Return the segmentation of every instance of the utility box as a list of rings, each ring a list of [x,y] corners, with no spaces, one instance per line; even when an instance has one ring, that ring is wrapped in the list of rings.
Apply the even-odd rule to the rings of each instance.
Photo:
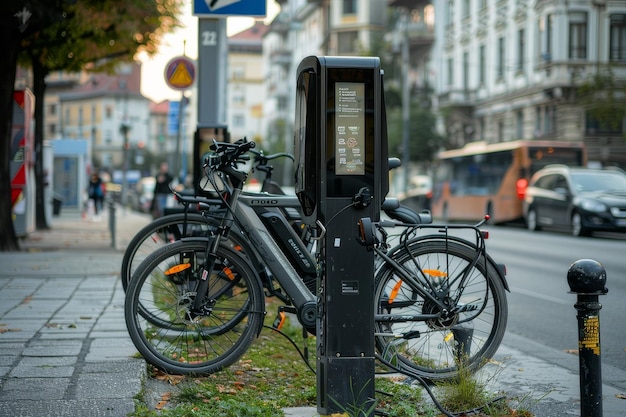
[[[388,191],[388,157],[382,73],[379,59],[374,57],[324,57],[310,56],[301,61],[297,71],[295,134],[296,166],[296,193],[299,199],[307,222],[317,223],[324,234],[320,241],[318,256],[317,376],[318,394],[318,413],[323,414],[342,412],[356,406],[361,410],[369,410],[374,400],[374,254],[359,243],[357,221],[364,216],[379,221],[381,205]]]

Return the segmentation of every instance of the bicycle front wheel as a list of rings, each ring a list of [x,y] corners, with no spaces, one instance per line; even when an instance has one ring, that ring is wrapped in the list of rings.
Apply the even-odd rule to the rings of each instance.
[[[141,229],[133,238],[129,243],[123,255],[121,269],[121,278],[123,287],[125,291],[135,271],[144,259],[159,248],[185,237],[194,237],[207,236],[211,231],[216,230],[218,224],[216,220],[198,213],[176,213],[156,219]]]
[[[504,283],[492,261],[481,254],[471,245],[449,240],[427,238],[414,240],[409,246],[393,253],[392,258],[402,266],[414,279],[407,279],[399,275],[394,268],[385,263],[377,273],[375,278],[376,346],[379,352],[385,359],[401,368],[407,368],[429,381],[446,380],[458,377],[459,365],[475,371],[494,355],[504,335],[508,313]]]
[[[125,316],[128,332],[135,346],[147,362],[167,372],[175,374],[209,374],[220,370],[234,363],[248,348],[261,329],[264,313],[263,291],[258,277],[244,257],[224,245],[220,246],[214,259],[204,259],[208,243],[205,239],[176,241],[159,249],[148,257],[138,268],[128,286],[125,301]],[[203,277],[209,281],[207,294],[197,294],[196,289],[203,276],[205,263],[212,264],[214,260],[214,265]],[[202,310],[197,311],[191,307],[198,296],[203,296]],[[149,321],[141,310],[148,312]]]

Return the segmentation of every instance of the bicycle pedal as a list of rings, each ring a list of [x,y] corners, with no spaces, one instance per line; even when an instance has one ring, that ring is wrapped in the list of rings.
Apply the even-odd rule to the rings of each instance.
[[[286,315],[285,312],[296,313],[297,311],[294,307],[288,306],[283,305],[278,307],[277,317],[274,321],[272,326],[274,329],[281,330],[283,326],[286,319]]]
[[[274,321],[272,325],[273,329],[281,330],[283,326],[286,319],[286,314],[282,311],[278,311],[277,316]]]

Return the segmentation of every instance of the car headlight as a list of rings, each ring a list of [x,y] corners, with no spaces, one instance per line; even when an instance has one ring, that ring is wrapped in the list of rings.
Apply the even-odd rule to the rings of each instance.
[[[598,212],[606,211],[608,209],[606,205],[603,203],[593,200],[582,200],[580,204],[581,208],[587,211]]]

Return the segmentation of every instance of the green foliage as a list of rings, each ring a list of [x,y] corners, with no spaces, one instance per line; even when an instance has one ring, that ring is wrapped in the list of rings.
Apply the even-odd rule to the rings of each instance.
[[[23,63],[35,62],[49,72],[59,70],[71,71],[111,69],[118,60],[131,61],[139,50],[151,54],[156,53],[162,36],[180,26],[178,18],[183,4],[181,0],[85,0],[78,2],[67,2],[61,14],[62,18],[53,21],[22,41]]]
[[[435,116],[429,109],[413,105],[410,110],[409,119],[409,153],[411,162],[428,162],[432,160],[435,154],[440,148],[443,138],[437,133],[435,128],[436,120]],[[402,147],[403,129],[402,110],[399,108],[392,108],[387,111],[388,127],[389,151],[390,156],[395,156],[402,157],[403,151]]]
[[[576,96],[586,108],[588,114],[602,126],[606,126],[614,130],[618,130],[622,128],[626,111],[626,102],[624,98],[626,94],[626,87],[623,83],[618,81],[610,68],[607,68],[604,72],[600,71],[595,74],[588,80],[580,85],[576,91]],[[626,130],[624,134],[626,138]]]

